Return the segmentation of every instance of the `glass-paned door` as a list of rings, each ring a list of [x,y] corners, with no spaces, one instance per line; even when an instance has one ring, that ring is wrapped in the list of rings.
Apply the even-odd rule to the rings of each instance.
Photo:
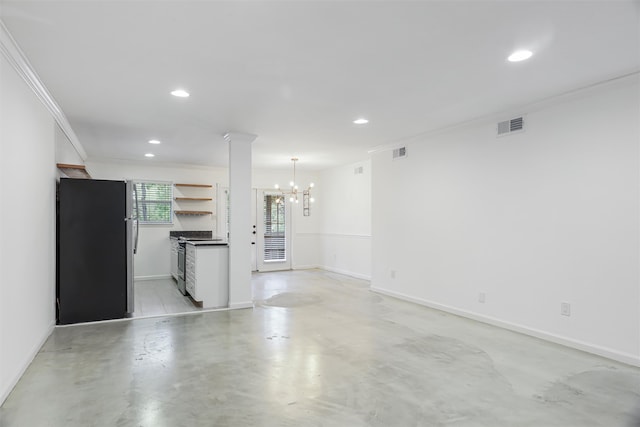
[[[262,218],[258,221],[257,240],[258,270],[263,271],[283,270],[291,268],[290,243],[290,221],[289,206],[280,195],[266,191],[258,191],[258,206],[263,206],[258,211]]]

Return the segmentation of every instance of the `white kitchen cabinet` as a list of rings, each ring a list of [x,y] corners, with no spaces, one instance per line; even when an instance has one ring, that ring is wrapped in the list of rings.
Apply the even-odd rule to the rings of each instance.
[[[170,251],[170,263],[171,265],[170,270],[172,277],[176,280],[178,280],[178,252],[179,244],[177,238],[170,238],[171,246]]]
[[[187,242],[186,249],[185,273],[186,277],[186,290],[192,297],[196,301],[202,302],[203,307],[224,307],[228,306],[228,246],[225,244],[211,244],[199,242]]]

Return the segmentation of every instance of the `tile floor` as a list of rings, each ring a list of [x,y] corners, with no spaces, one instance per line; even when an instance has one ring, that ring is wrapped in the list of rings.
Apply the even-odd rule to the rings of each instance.
[[[141,317],[197,311],[202,311],[188,296],[183,296],[178,289],[174,280],[170,278],[165,279],[136,281],[134,285],[134,317]]]
[[[254,309],[208,312],[56,328],[0,410],[0,427],[142,426],[146,427],[227,426],[364,426],[611,427],[636,425],[640,399],[640,369],[530,337],[370,292],[367,282],[331,273],[313,270],[255,274],[253,278]]]

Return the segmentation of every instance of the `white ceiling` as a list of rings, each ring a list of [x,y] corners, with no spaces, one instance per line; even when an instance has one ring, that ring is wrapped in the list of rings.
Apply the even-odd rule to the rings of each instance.
[[[254,167],[289,167],[292,155],[300,158],[299,168],[317,170],[364,159],[372,148],[415,135],[506,110],[640,69],[638,1],[181,1],[22,1],[0,1],[2,20],[68,118],[90,158],[110,158],[220,166],[227,165],[227,149],[221,135],[229,131],[255,133]],[[505,57],[518,48],[532,49],[534,56],[523,63],[508,63]],[[192,96],[181,100],[168,94],[177,87],[188,89]],[[353,125],[352,120],[361,116],[371,119],[369,125]],[[163,144],[151,147],[146,140],[158,138]],[[142,156],[150,151],[157,155],[151,160]]]

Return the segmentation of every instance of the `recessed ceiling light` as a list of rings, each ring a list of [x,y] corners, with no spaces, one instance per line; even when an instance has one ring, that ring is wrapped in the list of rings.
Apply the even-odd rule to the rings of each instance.
[[[530,58],[533,54],[531,51],[527,50],[519,50],[514,52],[508,57],[508,61],[513,62],[517,62],[525,60]]]
[[[152,139],[153,140],[149,140],[148,143],[153,144],[158,144],[162,143],[158,140]]]
[[[155,155],[151,153],[147,153],[146,152],[145,157],[149,157],[150,158],[155,156]]]
[[[352,122],[355,124],[365,124],[369,122],[369,120],[364,118],[359,118],[355,120]]]
[[[178,89],[171,92],[172,95],[178,97],[189,97],[190,94],[184,90],[180,89]]]

